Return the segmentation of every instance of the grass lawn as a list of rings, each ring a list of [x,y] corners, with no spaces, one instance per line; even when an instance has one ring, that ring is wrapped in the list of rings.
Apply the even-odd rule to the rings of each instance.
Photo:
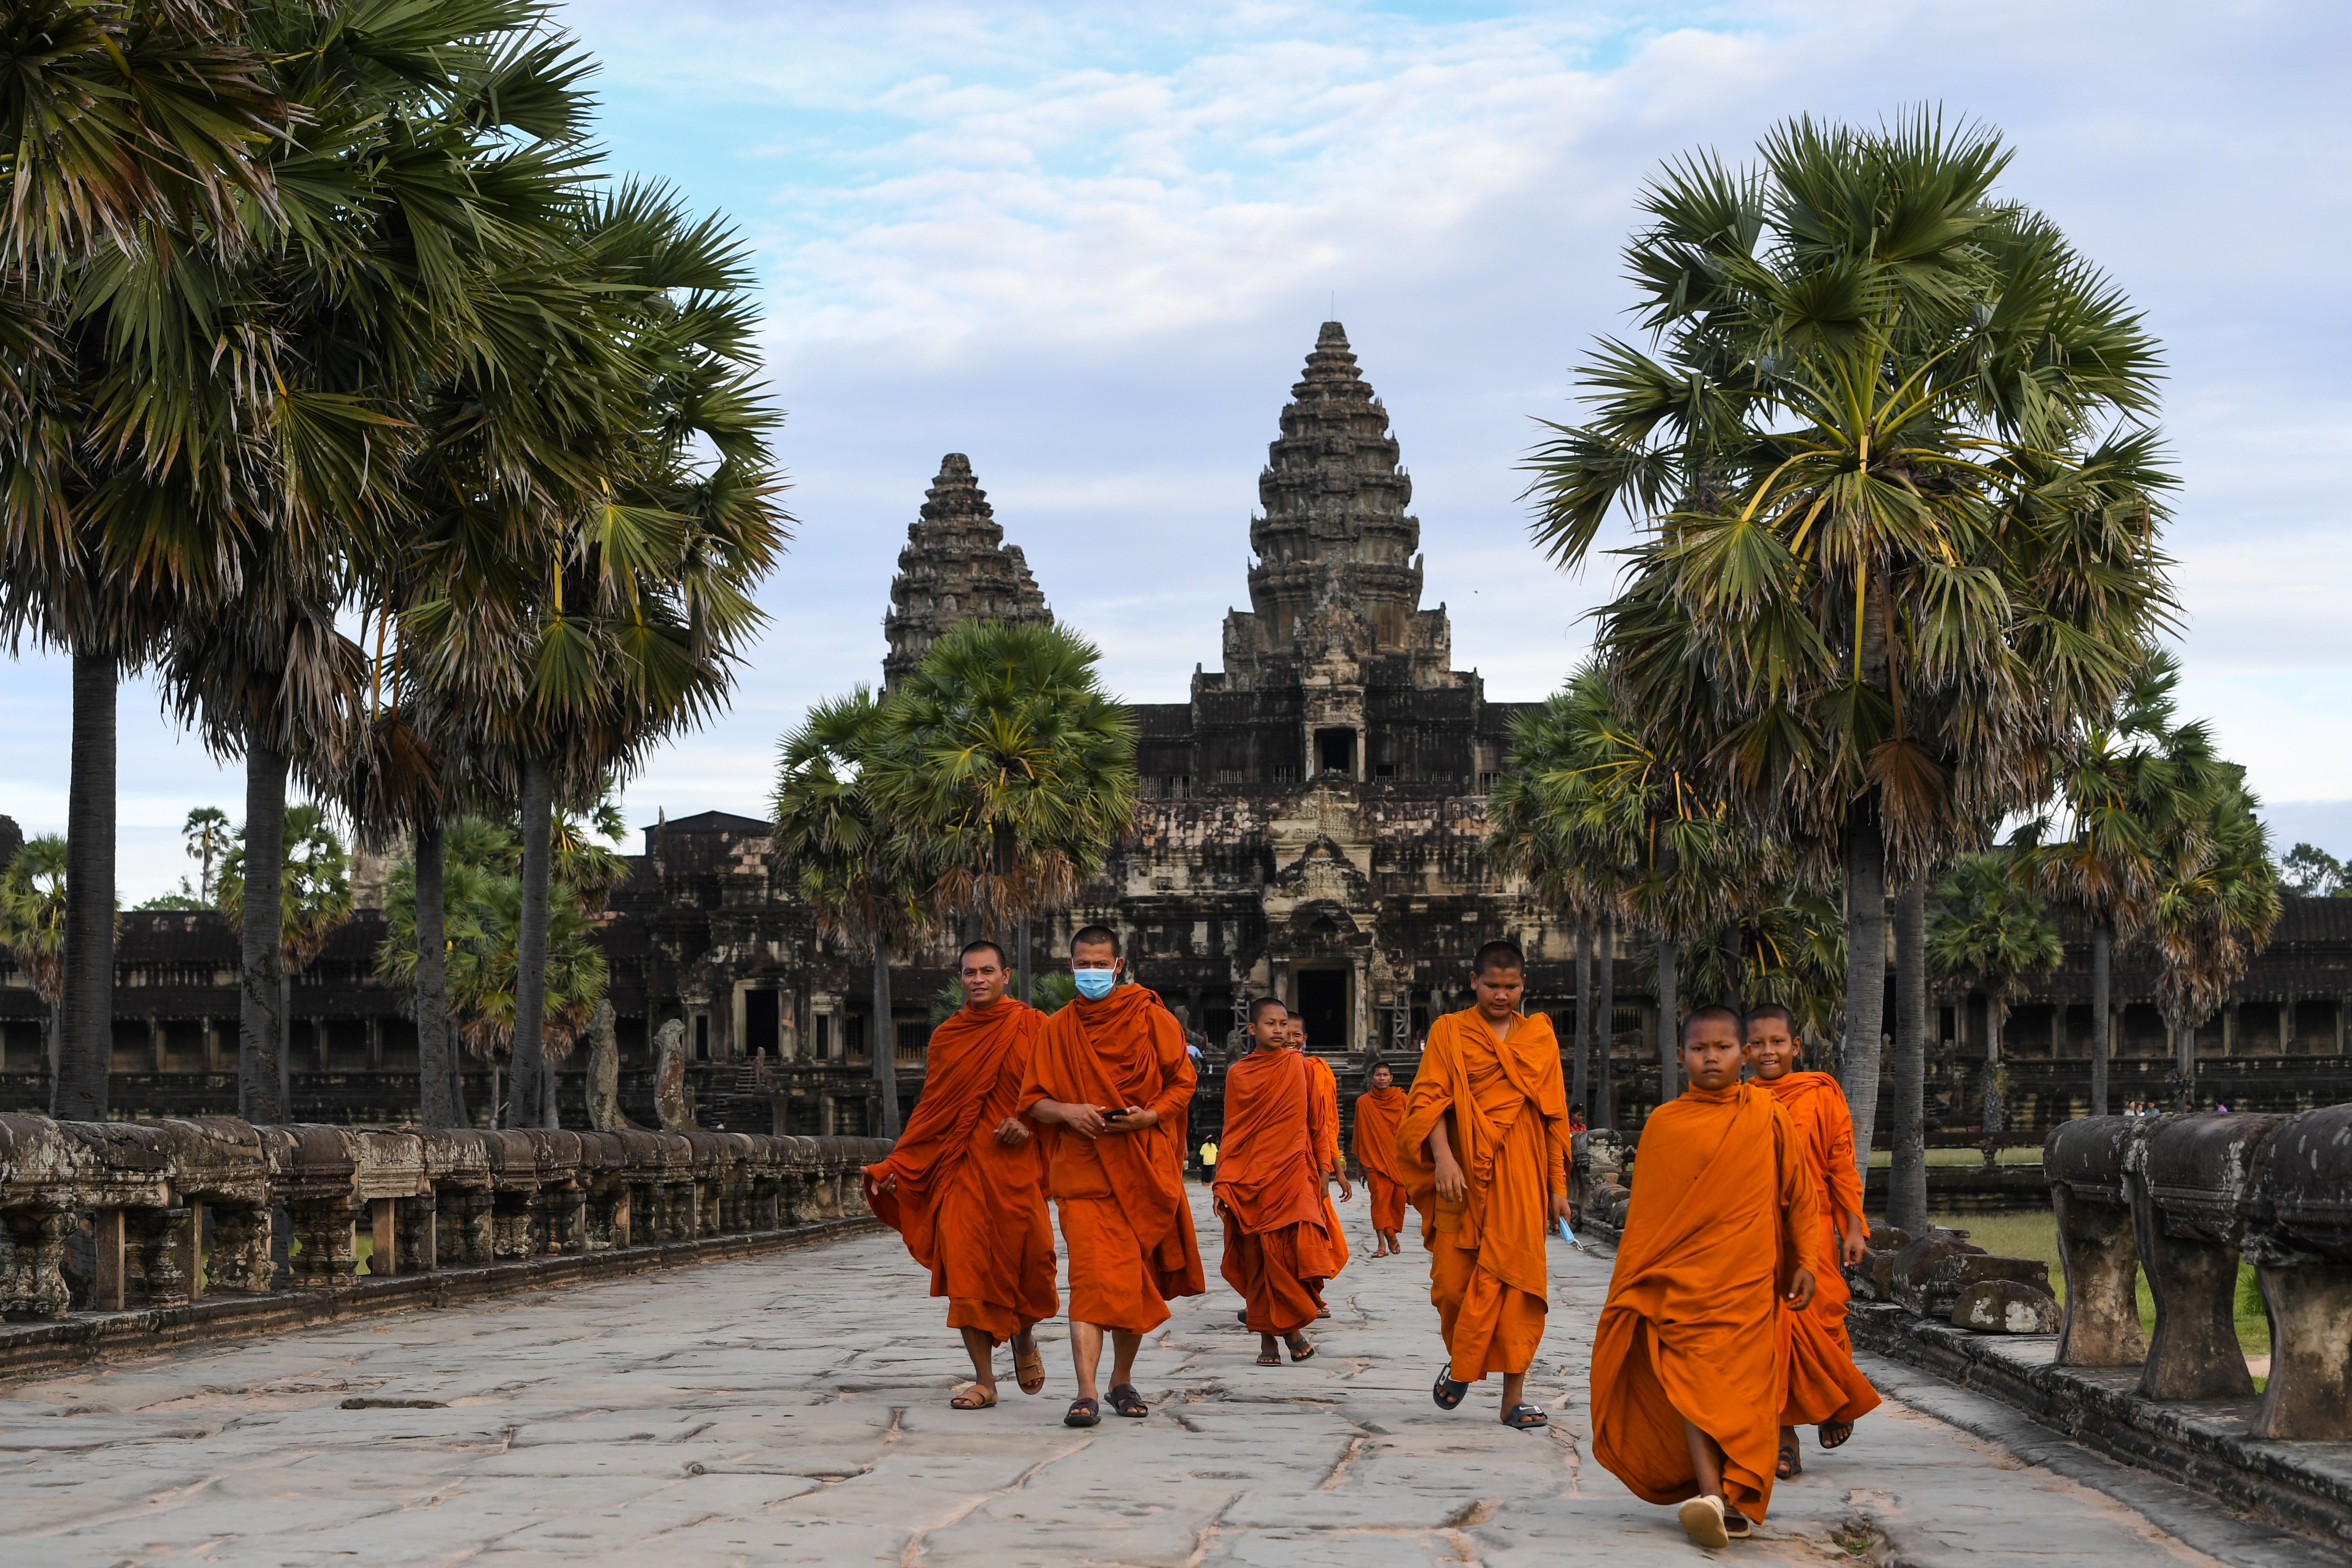
[[[1935,1167],[1976,1166],[1983,1163],[1980,1149],[1971,1148],[1932,1148],[1925,1151],[1926,1164]],[[2042,1159],[2042,1144],[2000,1149],[1997,1153],[1997,1163],[2005,1165],[2039,1164]],[[1874,1150],[1872,1161],[1874,1168],[1891,1168],[1892,1151]]]
[[[1969,1233],[1969,1241],[1995,1255],[2046,1260],[2053,1286],[2063,1280],[2063,1268],[2056,1242],[2054,1214],[2044,1210],[1990,1214],[1938,1214],[1931,1215],[1932,1224]],[[2234,1321],[2241,1350],[2250,1358],[2269,1356],[2271,1346],[2270,1328],[2251,1266],[2241,1263]],[[2144,1329],[2153,1332],[2154,1312],[2152,1299],[2144,1275],[2136,1279],[2139,1311]],[[2259,1390],[2267,1380],[2259,1375],[2254,1380]]]

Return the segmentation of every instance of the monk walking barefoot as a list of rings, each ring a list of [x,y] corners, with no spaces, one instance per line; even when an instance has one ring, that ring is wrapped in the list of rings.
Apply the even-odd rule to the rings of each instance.
[[[1880,1404],[1879,1396],[1853,1362],[1845,1320],[1850,1295],[1842,1267],[1860,1261],[1869,1237],[1850,1114],[1841,1086],[1830,1074],[1801,1069],[1802,1041],[1787,1007],[1767,1004],[1747,1014],[1745,1056],[1751,1078],[1788,1110],[1796,1131],[1795,1145],[1820,1205],[1820,1229],[1813,1240],[1811,1269],[1817,1284],[1811,1302],[1802,1310],[1783,1307],[1778,1318],[1787,1364],[1787,1392],[1781,1413],[1777,1476],[1789,1479],[1803,1470],[1797,1426],[1811,1424],[1823,1448],[1837,1448],[1852,1436],[1854,1422]]]
[[[931,1295],[950,1299],[948,1326],[960,1330],[973,1367],[973,1379],[950,1401],[956,1409],[987,1408],[998,1403],[992,1352],[998,1343],[1013,1342],[1017,1385],[1034,1395],[1045,1385],[1044,1365],[1031,1330],[1059,1310],[1052,1235],[1047,1220],[1044,1165],[1032,1125],[1015,1112],[1045,1015],[1004,994],[1008,974],[1003,952],[991,942],[967,944],[959,960],[965,1005],[931,1034],[924,1091],[888,1159],[865,1169],[868,1202],[876,1215],[901,1234],[913,1258],[932,1271]]]
[[[1339,1099],[1336,1077],[1327,1062],[1308,1052],[1304,1021],[1297,1014],[1288,1014],[1288,1043],[1304,1058],[1312,1075],[1316,1091],[1324,1107],[1328,1132],[1318,1152],[1318,1163],[1327,1181],[1337,1180],[1340,1189],[1339,1202],[1352,1201],[1352,1186],[1346,1176],[1339,1128]],[[1321,1191],[1321,1202],[1327,1215],[1333,1251],[1333,1276],[1345,1268],[1352,1255],[1326,1184]],[[1330,1317],[1328,1306],[1321,1304],[1318,1291],[1318,1317]]]
[[[1765,1516],[1772,1488],[1785,1358],[1776,1320],[1783,1303],[1801,1310],[1813,1300],[1812,1240],[1818,1223],[1813,1191],[1789,1114],[1767,1089],[1738,1081],[1742,1055],[1740,1018],[1727,1008],[1707,1006],[1684,1020],[1681,1050],[1685,1091],[1651,1114],[1641,1131],[1630,1205],[1593,1346],[1591,1408],[1595,1458],[1645,1501],[1680,1504],[1677,1516],[1695,1543],[1719,1549]]]
[[[1440,1018],[1432,1027],[1397,1138],[1397,1158],[1431,1255],[1432,1292],[1451,1362],[1432,1390],[1441,1408],[1457,1407],[1472,1384],[1495,1372],[1502,1375],[1501,1420],[1522,1431],[1546,1426],[1544,1411],[1524,1401],[1525,1377],[1543,1334],[1548,1309],[1547,1237],[1553,1220],[1567,1218],[1568,1121],[1558,1044],[1548,1017],[1520,1014],[1525,960],[1514,945],[1497,942],[1482,947],[1474,963],[1475,1006]]]
[[[1405,1092],[1395,1086],[1391,1069],[1385,1063],[1375,1063],[1369,1075],[1369,1090],[1356,1100],[1353,1147],[1356,1162],[1362,1172],[1378,1244],[1374,1258],[1400,1254],[1406,1194],[1397,1160],[1396,1138],[1406,1103]]]
[[[1258,1365],[1280,1365],[1278,1342],[1286,1344],[1294,1363],[1309,1359],[1316,1351],[1303,1331],[1318,1314],[1321,1287],[1335,1268],[1324,1198],[1328,1116],[1307,1058],[1288,1047],[1286,1008],[1270,996],[1252,1004],[1249,1028],[1255,1050],[1227,1069],[1223,1138],[1214,1195],[1226,1238],[1221,1274],[1245,1300],[1244,1321],[1261,1335]]]
[[[1112,1382],[1107,1395],[1118,1415],[1140,1418],[1150,1410],[1132,1384],[1133,1364],[1142,1336],[1169,1320],[1168,1299],[1202,1294],[1206,1285],[1181,1170],[1187,1113],[1196,1081],[1181,1026],[1150,990],[1119,983],[1124,968],[1116,934],[1093,925],[1073,935],[1070,958],[1077,998],[1045,1021],[1018,1100],[1024,1111],[1038,1124],[1069,1262],[1071,1343],[1079,1393],[1064,1419],[1074,1427],[1097,1425],[1103,1396],[1096,1379],[1106,1333],[1113,1345]]]

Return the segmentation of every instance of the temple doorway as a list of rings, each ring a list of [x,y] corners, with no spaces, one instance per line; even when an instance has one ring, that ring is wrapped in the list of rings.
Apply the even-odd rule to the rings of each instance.
[[[1351,1049],[1352,1037],[1349,1027],[1350,971],[1337,969],[1301,970],[1295,976],[1298,1015],[1305,1026],[1307,1049],[1318,1053],[1340,1054]]]

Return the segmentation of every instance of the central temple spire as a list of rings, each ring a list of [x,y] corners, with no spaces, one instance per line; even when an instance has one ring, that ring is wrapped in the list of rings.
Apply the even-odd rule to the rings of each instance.
[[[1053,617],[1019,547],[1008,544],[965,454],[947,453],[902,551],[884,626],[888,648],[884,666],[886,689],[896,689],[913,674],[934,640],[955,626],[974,619],[1052,625]]]

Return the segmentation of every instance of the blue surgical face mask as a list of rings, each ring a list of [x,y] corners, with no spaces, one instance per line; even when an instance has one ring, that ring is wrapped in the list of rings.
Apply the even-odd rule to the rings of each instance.
[[[1081,996],[1088,1000],[1102,1000],[1117,984],[1118,973],[1117,969],[1086,968],[1073,970],[1076,987]]]

